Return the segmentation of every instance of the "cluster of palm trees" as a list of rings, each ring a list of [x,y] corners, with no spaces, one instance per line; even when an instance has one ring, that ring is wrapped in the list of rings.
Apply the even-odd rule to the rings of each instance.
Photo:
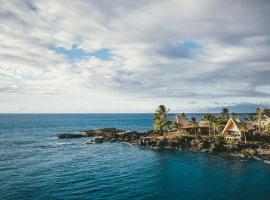
[[[181,128],[177,123],[173,123],[168,119],[168,115],[169,109],[167,109],[164,105],[160,105],[156,110],[154,114],[154,131],[157,132],[163,133],[167,131],[172,128],[177,128],[177,129]],[[210,113],[205,114],[203,118],[205,122],[209,125],[209,133],[210,135],[212,131],[215,135],[215,133],[220,131],[220,128],[226,124],[229,118],[229,110],[226,108],[224,108],[220,116],[218,117]],[[192,117],[190,121],[193,127],[193,129],[196,135],[198,132],[199,124],[195,117]],[[180,116],[186,119],[188,119],[187,115],[183,112]]]
[[[209,136],[212,132],[215,136],[216,133],[220,133],[226,124],[230,116],[229,114],[229,110],[226,108],[224,108],[221,113],[217,116],[210,113],[208,113],[203,116],[203,120],[204,120],[207,125],[208,123]]]
[[[235,118],[237,118],[237,114],[233,113],[229,114],[229,109],[225,107],[219,115],[215,115],[210,113],[206,113],[203,117],[204,122],[208,125],[209,135],[214,134],[221,133],[221,132],[225,126],[228,121],[230,117]],[[168,119],[168,115],[169,109],[167,109],[164,105],[160,105],[156,110],[154,114],[154,131],[156,132],[163,133],[173,128],[181,129],[181,128],[177,122],[173,123]],[[260,121],[263,114],[268,113],[270,116],[270,109],[266,109],[262,110],[261,108],[257,108],[256,113],[258,121],[258,126],[259,130],[261,130],[260,125]],[[191,122],[193,128],[192,132],[194,132],[197,136],[199,125],[199,123],[194,116],[190,118],[190,124]],[[244,134],[248,131],[247,125],[248,124],[244,122],[240,122],[240,127],[239,127]],[[255,115],[251,112],[248,116],[247,121],[251,123],[253,123],[256,119]],[[188,120],[187,114],[183,113],[179,116]]]

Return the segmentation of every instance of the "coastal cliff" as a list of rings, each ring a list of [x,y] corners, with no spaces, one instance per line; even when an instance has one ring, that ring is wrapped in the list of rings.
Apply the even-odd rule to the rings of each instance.
[[[198,151],[210,153],[224,153],[236,156],[247,157],[259,159],[269,162],[270,160],[270,145],[268,142],[256,141],[246,143],[238,141],[233,141],[227,140],[222,136],[218,135],[204,136],[190,135],[184,134],[180,132],[168,132],[162,135],[161,134],[153,133],[152,131],[146,132],[126,131],[113,128],[103,128],[105,129],[87,130],[80,133],[76,134],[71,133],[61,134],[57,135],[59,139],[63,139],[85,137],[89,137],[92,139],[88,141],[89,144],[107,142],[124,142],[143,147],[158,149],[185,150]]]

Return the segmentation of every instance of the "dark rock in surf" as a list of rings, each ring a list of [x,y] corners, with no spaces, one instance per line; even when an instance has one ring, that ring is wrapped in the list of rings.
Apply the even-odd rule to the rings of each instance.
[[[58,137],[60,139],[65,139],[74,138],[78,138],[85,137],[85,135],[84,134],[80,134],[79,132],[79,134],[73,133],[62,133],[64,134],[59,134]]]

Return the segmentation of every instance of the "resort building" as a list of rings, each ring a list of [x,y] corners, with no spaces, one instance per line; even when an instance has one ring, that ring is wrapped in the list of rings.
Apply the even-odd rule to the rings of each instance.
[[[184,132],[192,132],[193,127],[194,128],[192,124],[190,123],[188,119],[182,116],[177,115],[176,118],[176,122],[178,125],[180,130],[182,130]]]
[[[176,118],[176,122],[178,125],[180,130],[186,133],[190,133],[195,134],[195,133],[204,134],[208,134],[209,132],[209,124],[203,120],[200,120],[197,125],[198,126],[195,126],[186,118],[182,116],[177,115]]]
[[[256,125],[262,129],[263,130],[267,130],[270,124],[270,117],[269,117],[265,115],[263,115],[260,120],[258,119],[256,123]]]
[[[203,134],[208,134],[209,132],[209,123],[203,120],[201,120],[198,122],[199,130],[198,128],[198,133]]]
[[[256,127],[254,123],[253,122],[249,122],[249,120],[246,125],[248,132],[246,132],[250,135],[254,135],[256,132]]]
[[[231,117],[228,121],[224,128],[222,132],[224,135],[226,139],[232,139],[241,140],[242,134],[239,127],[240,127],[239,124],[240,124],[240,120],[236,118],[237,119],[235,119]]]

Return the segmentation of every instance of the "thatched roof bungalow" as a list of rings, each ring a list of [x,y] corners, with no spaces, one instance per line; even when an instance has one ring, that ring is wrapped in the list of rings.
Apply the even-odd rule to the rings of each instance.
[[[224,135],[226,139],[232,139],[241,140],[242,134],[242,132],[240,130],[240,123],[241,123],[239,119],[235,118],[237,119],[231,117],[228,121],[224,128],[222,132]]]
[[[179,127],[183,132],[194,133],[195,133],[195,129],[197,129],[196,133],[197,132],[201,134],[208,134],[209,130],[209,124],[203,120],[201,120],[199,121],[197,126],[195,126],[186,118],[182,116],[177,115],[176,118],[176,122],[179,126]]]

